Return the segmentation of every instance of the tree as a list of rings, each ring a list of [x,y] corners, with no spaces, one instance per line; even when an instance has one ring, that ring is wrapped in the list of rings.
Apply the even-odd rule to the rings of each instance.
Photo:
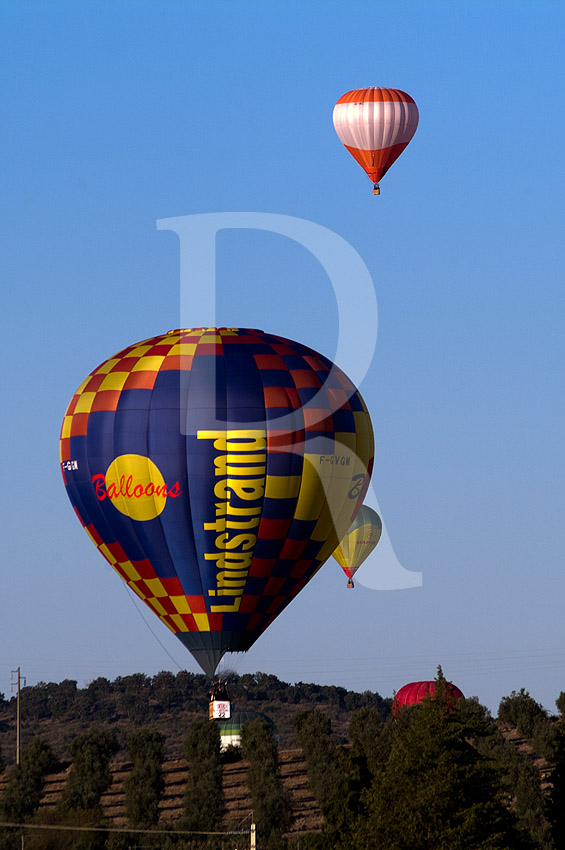
[[[565,725],[563,721],[563,714],[565,693],[561,692],[560,696],[556,702],[561,712],[561,718],[557,725],[556,735],[557,739],[552,761],[552,772],[550,776],[551,790],[549,795],[548,814],[555,848],[565,847]]]
[[[171,711],[173,708],[177,708],[180,702],[176,679],[175,675],[168,671],[161,671],[154,677],[152,682],[153,696],[156,701],[158,709],[162,711]]]
[[[470,742],[483,732],[482,723],[469,723],[449,698],[447,683],[439,671],[434,696],[402,712],[393,732],[390,753],[385,763],[378,771],[364,800],[367,810],[367,818],[357,824],[356,845],[360,850],[441,850],[516,850],[526,846],[506,805],[499,777],[489,761]]]
[[[77,681],[66,679],[54,687],[49,702],[50,711],[53,717],[57,718],[61,718],[73,708],[77,693]]]
[[[39,682],[35,686],[22,688],[21,693],[21,717],[22,721],[39,720],[50,716],[50,702],[53,691],[58,685],[51,683]]]
[[[76,693],[73,705],[73,712],[75,716],[83,720],[95,718],[96,722],[108,721],[114,719],[116,715],[116,710],[115,701],[112,695],[112,687],[109,681],[104,677],[100,677],[88,683],[90,684],[84,689],[79,689]]]
[[[512,800],[512,808],[516,815],[518,826],[525,835],[529,835],[533,846],[541,850],[553,850],[553,846],[547,814],[546,798],[541,786],[539,772],[526,753],[521,752],[511,743],[507,741],[485,707],[480,705],[476,699],[459,700],[458,707],[460,719],[476,731],[472,741],[473,745],[482,756],[488,758],[491,764],[498,772],[500,781],[507,799]],[[535,728],[540,728],[539,723]]]
[[[125,806],[128,819],[133,827],[148,828],[157,824],[159,819],[159,803],[165,787],[162,765],[164,754],[165,736],[152,729],[145,728],[137,731],[133,734],[128,743],[128,754],[133,763],[133,768],[125,783]]]
[[[14,765],[10,771],[6,787],[0,803],[0,810],[4,818],[8,821],[19,823],[23,822],[31,818],[38,807],[40,803],[46,773],[54,771],[57,765],[57,760],[50,746],[39,738],[36,738],[22,748],[20,765]]]
[[[308,718],[311,724],[310,733],[316,745],[315,753],[320,757],[320,751],[326,750],[326,758],[321,759],[313,774],[323,773],[323,764],[331,764],[332,779],[330,792],[322,791],[323,801],[319,804],[325,823],[324,833],[307,837],[307,850],[351,850],[354,846],[354,839],[358,824],[366,815],[363,799],[364,790],[368,788],[379,765],[386,760],[389,751],[390,729],[391,723],[384,724],[376,705],[367,705],[353,713],[349,728],[350,746],[334,748],[330,738],[331,726],[318,718]],[[312,744],[304,739],[304,728],[302,728],[302,739],[308,753]],[[316,760],[310,751],[309,767],[314,767]],[[324,737],[329,738],[325,742],[325,747],[320,746]],[[316,778],[310,784],[317,785]]]
[[[117,703],[119,711],[130,720],[136,723],[141,723],[147,720],[148,715],[152,714],[152,708],[149,704],[149,699],[151,695],[151,679],[143,673],[137,673],[124,677],[120,678],[120,688]]]
[[[354,711],[351,717],[348,733],[349,740],[356,751],[364,756],[368,765],[376,765],[381,758],[384,725],[378,710],[374,707],[368,706]]]
[[[94,729],[75,738],[70,747],[70,753],[73,763],[59,803],[61,810],[92,810],[98,808],[101,795],[111,785],[112,777],[109,767],[110,760],[119,748],[116,734],[112,731]]]
[[[536,724],[547,719],[547,714],[541,705],[534,700],[526,690],[522,688],[517,694],[514,690],[510,696],[502,698],[499,708],[498,717],[500,721],[512,724],[517,727],[519,733],[527,738],[532,738]]]
[[[208,701],[206,696],[208,688],[207,678],[201,674],[194,674],[187,671],[179,671],[176,676],[176,686],[180,703],[191,710],[196,710],[207,709],[207,705]]]
[[[137,850],[140,846],[140,836],[127,833],[113,833],[108,836],[108,839],[105,845],[105,850]]]
[[[209,720],[203,719],[193,722],[189,728],[184,745],[185,758],[188,764],[188,774],[184,797],[184,807],[183,828],[191,830],[217,830],[225,813],[225,802],[222,783],[221,746],[220,734],[217,724]]]
[[[112,683],[105,677],[97,677],[88,684],[87,691],[92,694],[93,698],[97,701],[113,693],[114,689]]]
[[[306,760],[309,785],[318,802],[322,804],[328,799],[338,779],[338,757],[336,747],[331,736],[332,729],[329,717],[317,709],[299,713],[294,719],[294,724],[299,745],[302,749]]]
[[[348,748],[341,747],[337,749],[337,777],[334,781],[331,792],[320,806],[326,825],[326,847],[333,848],[353,848],[354,836],[358,821],[366,815],[363,803],[363,792],[369,786],[380,764],[385,760],[389,750],[388,744],[390,723],[384,725],[378,710],[375,706],[366,706],[354,712],[349,725],[349,739],[351,743]]]
[[[249,763],[247,782],[252,798],[254,815],[259,840],[266,843],[271,850],[284,845],[283,835],[289,831],[292,823],[292,807],[290,793],[283,783],[278,762],[278,747],[272,725],[263,718],[259,717],[242,726],[241,743],[243,756]]]
[[[100,813],[90,810],[68,810],[62,819],[61,812],[50,807],[40,809],[34,818],[34,823],[52,826],[62,825],[74,827],[74,831],[60,830],[39,830],[31,832],[27,835],[25,844],[26,850],[106,850],[106,843],[108,835],[104,828],[108,825]],[[100,828],[100,831],[90,831],[93,826]],[[86,831],[79,831],[86,826]]]
[[[370,784],[371,778],[365,757],[355,748],[346,749],[342,747],[338,749],[338,766],[337,779],[330,794],[320,806],[321,812],[325,821],[324,846],[336,850],[340,850],[353,847],[355,831],[360,818],[364,817],[365,811],[362,801],[363,790]]]

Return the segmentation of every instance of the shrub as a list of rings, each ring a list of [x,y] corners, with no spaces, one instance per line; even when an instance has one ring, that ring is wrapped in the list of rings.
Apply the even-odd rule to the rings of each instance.
[[[526,690],[522,688],[517,694],[514,690],[510,696],[502,698],[499,708],[498,717],[501,721],[513,724],[518,730],[520,734],[527,738],[531,738],[533,734],[536,722],[543,719],[547,719],[547,714],[540,704],[535,701]]]
[[[289,831],[292,823],[292,810],[290,794],[287,788],[283,784],[278,761],[278,748],[273,727],[261,716],[243,725],[241,737],[243,757],[249,761],[247,783],[252,797],[254,814],[259,840],[273,850],[284,845],[283,834]]]
[[[36,738],[22,748],[21,763],[13,766],[10,772],[6,788],[0,804],[0,809],[5,819],[14,822],[22,822],[31,818],[39,805],[44,784],[45,775],[55,769],[57,765],[57,761],[50,746],[39,738]]]
[[[306,760],[309,785],[318,802],[322,804],[328,799],[337,781],[338,775],[338,761],[337,750],[331,736],[332,729],[329,717],[317,709],[300,713],[293,719],[299,745],[302,749]]]
[[[157,824],[159,819],[159,803],[165,787],[162,766],[164,755],[164,735],[152,729],[140,729],[133,734],[128,743],[128,754],[133,763],[132,770],[125,783],[125,806],[128,819],[133,827],[148,828]]]
[[[98,807],[101,794],[110,786],[112,777],[109,767],[110,760],[119,748],[116,734],[108,730],[98,730],[94,729],[75,738],[70,747],[70,752],[73,762],[68,778],[59,803],[60,810],[90,810]]]
[[[192,830],[214,830],[218,828],[225,811],[225,802],[222,784],[221,748],[220,733],[216,723],[205,718],[192,723],[186,736],[184,748],[186,760],[188,764],[188,774],[184,797],[184,808],[183,827]]]

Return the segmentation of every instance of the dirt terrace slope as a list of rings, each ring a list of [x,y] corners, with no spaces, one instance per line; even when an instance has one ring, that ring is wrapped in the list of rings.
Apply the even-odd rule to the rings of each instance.
[[[321,830],[323,823],[317,802],[309,788],[305,761],[299,748],[279,750],[280,765],[284,783],[292,795],[294,818],[292,835],[300,835]],[[224,824],[227,830],[248,817],[252,810],[252,802],[246,782],[247,762],[241,761],[223,766],[223,782],[227,811]],[[187,776],[187,766],[184,758],[164,761],[165,790],[160,806],[162,822],[171,823],[182,815],[184,789]],[[112,777],[111,787],[102,797],[101,801],[104,813],[116,826],[128,827],[124,806],[124,783],[131,769],[131,762],[117,762],[111,765]],[[546,760],[535,753],[530,742],[521,736],[513,726],[499,723],[499,728],[503,735],[523,756],[531,761],[539,772],[542,789],[547,792],[550,786],[549,777],[551,766]],[[47,776],[40,809],[55,807],[64,786],[71,765],[64,770]],[[0,778],[0,797],[3,793],[9,771]]]
[[[514,725],[498,722],[499,729],[506,741],[516,748],[519,753],[525,758],[530,761],[539,772],[542,791],[546,791],[551,787],[550,776],[552,769],[551,764],[543,757],[538,755],[534,750],[531,742],[520,734]]]
[[[279,750],[281,772],[285,786],[290,790],[292,796],[294,819],[292,834],[297,835],[322,830],[322,818],[317,804],[308,786],[305,762],[301,749]],[[227,811],[224,823],[226,829],[248,818],[252,810],[252,802],[246,782],[247,762],[241,761],[223,766],[223,782]],[[165,789],[160,806],[162,822],[170,823],[182,816],[183,796],[187,775],[187,765],[184,758],[163,762]],[[124,806],[124,783],[132,767],[131,763],[123,762],[111,764],[112,780],[111,788],[100,798],[104,814],[112,821],[114,826],[128,827]],[[61,794],[71,765],[64,770],[46,777],[40,809],[54,808]],[[0,781],[0,797],[3,792],[6,781],[5,775]]]

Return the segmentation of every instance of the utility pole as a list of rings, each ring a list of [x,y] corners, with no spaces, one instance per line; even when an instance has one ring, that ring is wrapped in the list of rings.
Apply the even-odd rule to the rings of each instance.
[[[21,725],[20,721],[21,719],[21,709],[20,705],[21,697],[21,682],[23,678],[24,687],[26,684],[26,678],[21,676],[20,666],[15,670],[11,671],[12,679],[12,691],[15,685],[17,690],[16,723],[16,765],[20,765],[21,743],[21,737],[20,733]],[[16,675],[17,678],[15,682],[13,677]]]
[[[26,684],[26,678],[21,676],[21,670],[19,666],[16,670],[11,671],[12,681],[12,692],[15,684],[17,691],[16,722],[16,765],[20,765],[21,745],[21,684],[23,679],[24,687]],[[25,846],[25,837],[22,829],[21,836],[21,850],[24,850]],[[14,681],[14,675],[16,675],[16,681]]]

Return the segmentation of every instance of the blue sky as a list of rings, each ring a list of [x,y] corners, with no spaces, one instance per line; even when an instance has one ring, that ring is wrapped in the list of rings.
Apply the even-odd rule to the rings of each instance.
[[[408,681],[434,677],[437,665],[466,692],[496,710],[501,697],[523,686],[551,710],[565,682],[563,511],[564,507],[564,200],[563,5],[559,2],[239,2],[6,2],[0,7],[0,48],[3,58],[0,108],[3,403],[1,425],[3,544],[0,691],[10,693],[10,671],[19,665],[29,684],[72,677],[82,685],[97,676],[198,668],[177,640],[134,602],[82,532],[65,494],[57,459],[61,418],[76,387],[96,365],[126,345],[179,325],[179,241],[174,234],[156,230],[160,218],[208,212],[241,211],[280,213],[317,222],[349,241],[370,269],[378,299],[379,329],[374,361],[361,386],[372,415],[376,439],[374,487],[393,548],[405,569],[422,572],[423,586],[407,590],[347,589],[339,568],[330,561],[246,656],[229,659],[238,672],[267,671],[289,681],[315,681],[390,694]],[[339,322],[333,291],[324,271],[303,247],[274,233],[231,230],[219,233],[217,248],[218,324],[261,328],[302,341],[332,358],[336,350]],[[334,102],[347,90],[368,85],[399,87],[415,97],[421,124],[410,146],[381,182],[382,196],[372,197],[370,183],[336,137],[331,118]]]

